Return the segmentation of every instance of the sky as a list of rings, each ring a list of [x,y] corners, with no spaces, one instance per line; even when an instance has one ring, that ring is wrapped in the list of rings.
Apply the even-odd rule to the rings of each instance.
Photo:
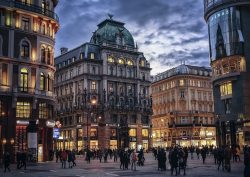
[[[107,14],[114,14],[113,20],[124,22],[126,27],[133,36],[139,47],[139,51],[144,53],[144,55],[149,62],[152,69],[151,74],[154,75],[179,65],[185,60],[185,64],[200,66],[209,66],[208,37],[207,27],[203,17],[203,0],[60,0],[56,8],[56,12],[59,16],[60,20],[60,28],[56,35],[56,56],[60,55],[60,47],[66,47],[72,49],[86,42],[89,42],[93,32],[97,29],[97,24],[108,18]]]

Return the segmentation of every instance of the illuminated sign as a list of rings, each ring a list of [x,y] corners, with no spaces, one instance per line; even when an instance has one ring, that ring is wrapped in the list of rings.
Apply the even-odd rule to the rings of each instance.
[[[53,131],[53,138],[55,139],[59,139],[60,133],[60,132],[58,128],[54,128]]]

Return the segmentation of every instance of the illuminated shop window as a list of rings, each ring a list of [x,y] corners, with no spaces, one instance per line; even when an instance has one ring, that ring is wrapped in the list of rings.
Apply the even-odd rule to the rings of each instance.
[[[142,129],[142,136],[144,137],[148,137],[149,133],[148,135],[148,129]]]
[[[19,118],[30,118],[31,108],[31,106],[29,102],[17,102],[16,105],[16,117]]]
[[[129,136],[134,137],[136,137],[136,129],[132,128],[129,130]]]
[[[97,129],[95,128],[91,128],[90,132],[90,136],[93,137],[97,137]]]
[[[230,82],[226,82],[228,83],[225,83],[221,85],[220,86],[220,90],[221,96],[225,96],[232,95],[232,83]]]

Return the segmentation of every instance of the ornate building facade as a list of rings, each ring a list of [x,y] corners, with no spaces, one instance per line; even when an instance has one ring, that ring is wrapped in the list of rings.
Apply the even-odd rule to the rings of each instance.
[[[215,101],[215,112],[217,119],[217,125],[219,134],[218,139],[219,144],[222,145],[229,144],[233,146],[238,145],[242,146],[246,144],[250,145],[250,89],[249,85],[250,81],[250,31],[249,33],[250,26],[249,22],[250,16],[249,12],[250,10],[250,0],[241,0],[237,1],[231,0],[204,0],[204,16],[208,25],[209,39],[210,58],[213,75],[212,79],[213,83],[213,89]]]
[[[60,132],[60,136],[56,144],[58,149],[72,149],[81,150],[87,147],[91,149],[100,148],[110,148],[129,147],[134,149],[142,147],[148,149],[149,145],[149,141],[151,109],[151,101],[149,93],[150,81],[150,65],[134,43],[134,39],[128,30],[124,27],[124,23],[113,20],[111,16],[107,19],[98,24],[98,29],[94,32],[90,41],[70,51],[65,48],[61,49],[62,54],[54,60],[57,70],[55,76],[55,85],[54,89],[57,96],[57,119],[62,125]]]
[[[55,100],[53,93],[53,84],[55,68],[54,67],[54,60],[53,56],[55,40],[55,34],[58,30],[59,24],[58,18],[53,11],[57,4],[57,0],[0,0],[0,128],[1,150],[0,157],[4,150],[10,151],[13,159],[16,151],[28,151],[28,143],[33,143],[28,141],[28,127],[31,120],[36,121],[35,130],[37,133],[38,157],[39,162],[48,160],[48,152],[52,147],[52,129],[49,125],[53,119]]]
[[[168,147],[177,144],[183,146],[189,146],[216,145],[216,137],[215,120],[213,111],[213,95],[211,81],[211,69],[183,64],[176,67],[156,75],[152,84],[153,111],[152,122],[153,127],[152,130],[152,143],[153,147]]]

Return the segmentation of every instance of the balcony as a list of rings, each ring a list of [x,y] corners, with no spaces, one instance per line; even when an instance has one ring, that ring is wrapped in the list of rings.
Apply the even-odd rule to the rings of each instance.
[[[57,14],[55,12],[45,9],[44,9],[41,7],[36,5],[24,3],[22,2],[10,0],[0,0],[0,6],[6,6],[11,8],[15,8],[23,10],[32,12],[46,16],[53,19],[58,22],[59,22],[59,18]]]
[[[248,0],[204,0],[204,9],[205,19],[207,20],[211,12],[214,8],[218,8],[222,6],[228,7],[230,4],[230,6],[235,5],[239,5],[250,4],[250,1]]]

